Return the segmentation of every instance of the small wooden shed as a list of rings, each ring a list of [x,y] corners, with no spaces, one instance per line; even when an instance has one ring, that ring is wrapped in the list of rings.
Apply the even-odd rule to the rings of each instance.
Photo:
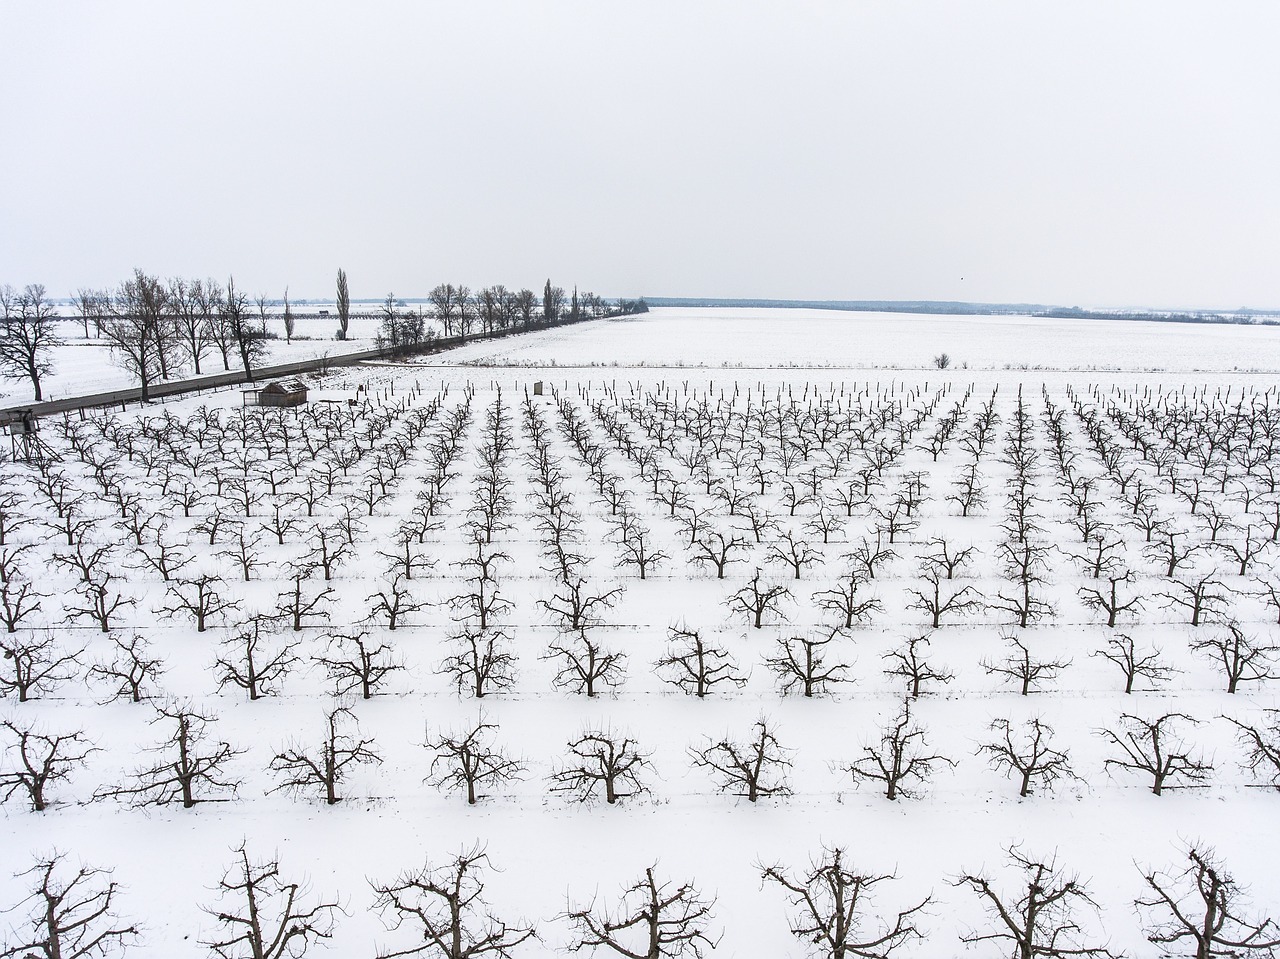
[[[277,407],[296,407],[308,402],[308,389],[302,382],[295,380],[286,383],[278,381],[270,383],[263,387],[244,391],[244,405],[251,405]]]

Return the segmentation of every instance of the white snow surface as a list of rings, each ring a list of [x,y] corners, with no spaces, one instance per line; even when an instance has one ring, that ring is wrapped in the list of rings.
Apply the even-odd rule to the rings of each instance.
[[[446,365],[465,363],[501,366],[666,366],[746,368],[824,367],[870,371],[890,369],[919,370],[933,368],[933,357],[947,352],[954,366],[980,370],[1177,371],[1280,371],[1280,325],[1186,324],[1142,321],[1072,320],[1025,316],[969,316],[778,309],[659,308],[642,315],[600,320],[523,337],[477,343],[426,361]]]
[[[124,783],[162,735],[151,705],[108,699],[109,689],[78,676],[28,702],[0,698],[0,717],[62,731],[82,728],[100,749],[34,813],[17,794],[0,806],[0,910],[25,897],[30,863],[52,850],[115,872],[119,912],[145,929],[129,956],[175,959],[208,955],[215,887],[239,843],[346,906],[332,939],[307,955],[367,956],[408,942],[373,912],[370,884],[483,844],[496,868],[486,875],[485,899],[499,918],[537,922],[541,935],[514,955],[550,955],[573,942],[565,905],[609,901],[650,867],[715,899],[716,956],[799,957],[811,954],[788,930],[789,910],[778,887],[760,882],[762,863],[798,869],[836,844],[861,871],[896,874],[873,901],[880,916],[933,897],[919,923],[927,934],[900,954],[935,958],[1004,954],[990,943],[966,949],[959,937],[989,929],[987,912],[956,875],[983,870],[1012,890],[1003,850],[1012,843],[1081,877],[1100,910],[1078,916],[1092,941],[1131,956],[1156,956],[1132,903],[1145,893],[1139,868],[1177,866],[1186,841],[1212,845],[1262,913],[1280,914],[1280,795],[1241,768],[1243,753],[1225,716],[1256,723],[1278,705],[1274,682],[1251,683],[1228,695],[1220,671],[1189,645],[1222,625],[1188,626],[1183,611],[1155,595],[1171,586],[1152,560],[1072,409],[1072,395],[1089,408],[1202,389],[1275,394],[1274,379],[1245,372],[1280,367],[1280,331],[1274,328],[750,310],[658,310],[642,318],[602,321],[475,345],[411,366],[372,365],[315,379],[311,407],[336,399],[336,415],[389,416],[391,433],[435,399],[440,407],[355,543],[355,556],[330,582],[329,621],[279,633],[304,659],[274,695],[252,702],[236,687],[217,688],[212,665],[232,621],[197,632],[187,616],[163,617],[167,585],[144,565],[116,507],[52,421],[42,431],[93,524],[86,541],[113,544],[113,587],[137,602],[114,617],[117,635],[141,634],[166,664],[161,689],[218,716],[209,737],[244,750],[227,768],[242,783],[234,799],[187,808],[89,800],[101,785]],[[622,407],[686,406],[703,395],[742,410],[747,402],[874,404],[878,393],[915,411],[939,396],[901,458],[887,469],[874,502],[887,503],[909,473],[922,473],[929,494],[894,560],[865,587],[884,609],[838,642],[850,679],[815,698],[782,694],[763,661],[779,638],[818,629],[828,618],[810,596],[837,583],[854,542],[873,531],[869,507],[857,508],[798,581],[765,559],[768,543],[749,543],[722,578],[690,563],[689,538],[590,411],[594,401],[620,413],[638,443],[666,448],[659,458],[722,530],[740,525],[671,454],[689,450],[688,436],[655,441]],[[991,597],[1004,586],[996,555],[1010,470],[1000,459],[1020,387],[1030,415],[1044,534],[1057,550],[1046,588],[1054,615],[1017,632],[1036,653],[1071,660],[1058,679],[1024,698],[980,665],[1003,654],[1010,615],[990,608],[932,630],[931,655],[956,674],[912,704],[934,750],[950,759],[913,798],[893,801],[842,771],[902,707],[902,681],[884,674],[884,655],[929,628],[909,593],[930,536],[976,549],[964,581]],[[385,761],[353,770],[337,805],[273,790],[270,758],[290,742],[315,748],[333,695],[322,673],[305,665],[333,632],[365,620],[399,529],[429,481],[428,446],[444,416],[466,399],[472,411],[440,524],[421,547],[434,566],[413,576],[412,594],[430,604],[395,630],[369,625],[405,662],[372,700],[345,700]],[[552,685],[554,665],[540,658],[558,631],[544,607],[557,585],[544,568],[522,404],[532,381],[544,380],[547,394],[532,401],[545,417],[583,533],[577,546],[592,586],[625,590],[594,634],[627,657],[625,683],[592,699]],[[437,671],[458,625],[446,599],[459,593],[482,425],[500,395],[516,442],[504,462],[513,515],[493,544],[511,557],[498,570],[518,672],[514,687],[475,701]],[[219,573],[243,611],[272,609],[310,530],[354,505],[376,454],[370,451],[309,518],[295,498],[304,481],[288,477],[275,496],[260,478],[250,531],[280,508],[301,524],[283,546],[263,540],[264,564],[247,583],[194,526],[213,508],[216,475],[235,471],[225,462],[196,470],[122,456],[110,468],[202,570]],[[1076,594],[1093,583],[1070,557],[1080,538],[1056,484],[1041,388],[1064,417],[1080,472],[1097,476],[1103,514],[1117,531],[1147,607],[1118,627],[1180,670],[1169,683],[1124,695],[1117,668],[1092,654],[1114,635]],[[5,462],[0,473],[37,523],[16,529],[10,541],[31,546],[17,564],[47,599],[18,636],[46,626],[86,664],[110,658],[110,639],[91,623],[64,624],[63,611],[79,602],[77,576],[52,560],[69,549],[31,467]],[[1207,785],[1153,795],[1140,776],[1103,768],[1116,751],[1098,734],[1122,713],[1192,715],[1181,731],[1215,766]],[[629,733],[651,754],[650,794],[615,805],[575,803],[547,787],[570,739],[589,726]],[[499,726],[498,741],[527,764],[527,777],[474,806],[428,784],[427,739],[480,717]],[[711,737],[744,740],[763,715],[792,754],[791,796],[748,802],[723,793],[687,753]],[[667,561],[642,581],[620,558],[608,512],[559,419],[553,390],[586,422]],[[1046,720],[1079,777],[1020,800],[1015,784],[975,753],[994,718]],[[653,667],[678,622],[727,647],[750,678],[744,687],[696,699],[661,681]],[[969,458],[953,439],[935,461],[920,445],[972,384],[960,431],[995,392],[1000,424],[979,462],[989,502],[966,518],[944,499]],[[1211,549],[1197,559],[1233,591],[1226,608],[1250,635],[1277,642],[1276,612],[1249,594],[1254,576],[1276,574],[1274,547],[1242,578]],[[754,630],[724,605],[758,567],[794,594],[784,616]],[[213,410],[222,424],[241,416],[238,396],[223,391],[109,415],[116,427]],[[1126,457],[1156,489],[1160,508],[1197,541],[1208,535],[1139,455]],[[207,492],[190,517],[157,487],[166,470]],[[813,505],[788,516],[779,475],[759,498],[800,538]],[[113,451],[106,430],[70,419],[94,456]],[[100,357],[73,373],[86,390],[122,385],[92,378]],[[1257,525],[1234,499],[1209,494],[1240,525]],[[945,350],[970,369],[930,370],[931,356]],[[0,911],[0,937],[25,914]],[[711,472],[726,480],[734,469],[718,460]]]

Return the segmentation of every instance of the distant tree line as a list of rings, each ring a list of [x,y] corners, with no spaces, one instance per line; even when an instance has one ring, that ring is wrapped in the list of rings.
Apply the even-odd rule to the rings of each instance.
[[[531,289],[511,290],[500,284],[472,291],[466,285],[440,284],[430,291],[428,308],[410,309],[399,304],[393,294],[388,294],[378,311],[380,322],[377,338],[378,347],[395,352],[410,351],[430,342],[433,335],[427,324],[428,319],[437,321],[444,337],[458,337],[464,340],[476,335],[486,336],[516,331],[529,331],[583,320],[648,312],[644,299],[609,301],[591,292],[580,293],[575,287],[570,294],[547,279],[540,299]],[[346,274],[340,270],[338,275],[339,327],[338,338],[344,338],[346,329],[342,304],[346,288]]]
[[[213,279],[161,278],[138,269],[114,290],[80,288],[71,300],[85,336],[108,340],[115,361],[136,380],[146,401],[155,382],[187,374],[202,375],[202,362],[211,356],[220,359],[226,372],[238,365],[250,382],[276,334],[267,329],[268,317],[281,319],[287,342],[292,340],[297,319],[285,290],[282,313],[274,311],[280,302],[262,294],[250,298],[229,276],[225,284]],[[447,338],[532,330],[580,320],[647,312],[645,300],[608,301],[591,292],[569,294],[548,280],[540,299],[530,290],[511,291],[500,284],[473,291],[462,285],[442,284],[431,291],[429,308],[408,309],[389,293],[378,310],[377,348],[402,354],[429,345],[436,336],[428,321],[437,322]],[[61,316],[41,284],[29,284],[21,290],[0,284],[0,378],[31,381],[34,401],[43,400],[43,379],[54,371],[54,349],[62,344],[57,324],[69,317]],[[337,340],[350,339],[351,299],[345,270],[338,270],[336,288]]]

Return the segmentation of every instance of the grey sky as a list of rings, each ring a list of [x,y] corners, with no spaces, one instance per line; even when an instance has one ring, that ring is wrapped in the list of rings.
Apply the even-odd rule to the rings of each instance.
[[[775,2],[288,2],[0,3],[0,282],[43,282],[57,296],[79,285],[114,285],[136,266],[162,274],[235,276],[247,290],[330,296],[335,268],[346,267],[355,297],[423,293],[438,281],[538,286],[547,275],[610,295],[700,295],[821,298],[945,298],[1115,305],[1280,307],[1280,5],[1273,2]]]

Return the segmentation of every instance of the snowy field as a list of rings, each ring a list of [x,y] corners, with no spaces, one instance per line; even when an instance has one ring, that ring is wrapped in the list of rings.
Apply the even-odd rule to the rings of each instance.
[[[516,340],[473,344],[435,362],[525,366],[671,366],[751,369],[801,367],[866,370],[925,370],[933,368],[933,356],[946,352],[955,366],[979,370],[1160,371],[1280,371],[1280,326],[1250,326],[1055,319],[1020,316],[959,316],[872,313],[813,310],[660,308],[640,317],[618,318],[540,334],[535,344]]]
[[[463,348],[420,364],[342,370],[317,381],[304,411],[241,411],[238,393],[195,394],[162,406],[44,422],[47,462],[0,464],[6,617],[26,584],[26,608],[0,646],[75,655],[19,703],[12,656],[3,662],[0,720],[49,735],[80,731],[97,749],[48,787],[48,809],[35,813],[20,787],[0,807],[0,910],[24,899],[30,864],[51,853],[115,871],[118,912],[144,930],[131,955],[160,959],[206,956],[219,931],[216,887],[240,846],[344,907],[332,936],[307,955],[372,956],[411,947],[413,924],[390,930],[370,888],[482,844],[492,861],[483,896],[498,919],[539,929],[513,956],[555,955],[578,940],[566,909],[610,906],[656,862],[656,876],[716,900],[707,928],[720,957],[820,956],[788,931],[796,914],[763,865],[797,872],[836,845],[859,871],[898,877],[875,888],[867,931],[929,897],[900,956],[1008,955],[1007,943],[962,944],[991,930],[991,915],[959,875],[981,873],[1016,900],[1019,875],[1006,864],[1011,844],[1080,878],[1098,908],[1077,911],[1085,944],[1154,957],[1143,870],[1183,868],[1187,842],[1212,848],[1250,895],[1246,915],[1280,915],[1280,800],[1267,763],[1250,772],[1237,726],[1275,726],[1276,682],[1243,678],[1233,694],[1210,646],[1236,625],[1254,648],[1278,645],[1275,452],[1280,436],[1275,379],[1247,372],[1280,367],[1280,329],[778,311],[666,310]],[[891,802],[884,783],[851,774],[903,709],[908,680],[889,671],[914,637],[917,651],[943,679],[925,679],[909,714],[934,768]],[[644,792],[611,805],[552,789],[587,729],[636,743]],[[174,750],[155,751],[176,727],[156,706],[215,717],[197,751],[234,750],[214,776],[237,790],[198,783],[192,809],[143,791]],[[432,781],[433,744],[482,720],[523,777],[490,785],[477,805]],[[318,786],[283,791],[278,754],[320,751],[327,714],[336,708],[382,762],[350,765],[331,806]],[[1169,721],[1191,759],[1213,766],[1197,781],[1175,774],[1157,796],[1150,776],[1115,766],[1124,715]],[[749,803],[691,755],[721,741],[747,744],[762,717],[788,760],[763,778],[787,792]],[[1007,719],[1017,740],[1040,719],[1072,774],[1032,783],[1029,796],[984,750]],[[743,679],[691,696],[657,662],[683,650],[692,630]],[[336,690],[321,660],[343,659],[358,634],[389,671],[366,698]],[[135,636],[163,672],[143,681],[136,704],[99,675]],[[483,701],[454,683],[468,635],[496,655]],[[1127,639],[1170,671],[1125,686],[1120,668],[1101,654]],[[624,657],[589,698],[565,669],[585,649]],[[1046,670],[1028,691],[1000,673],[1017,639]],[[803,696],[806,648],[839,670]],[[1113,579],[1122,605],[1113,628],[1091,598]],[[748,607],[755,587],[783,589],[754,622]],[[0,934],[23,923],[29,903],[0,915]],[[940,574],[941,545],[969,558]],[[942,350],[969,369],[930,370]],[[398,589],[404,601],[393,630],[388,605]]]

